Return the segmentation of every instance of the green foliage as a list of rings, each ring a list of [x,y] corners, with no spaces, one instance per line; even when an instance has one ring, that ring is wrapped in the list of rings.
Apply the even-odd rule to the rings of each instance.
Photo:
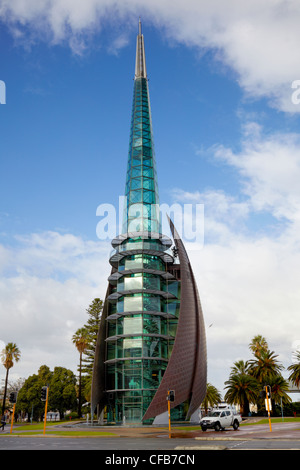
[[[248,416],[249,408],[250,403],[257,404],[258,409],[264,409],[264,400],[260,398],[260,393],[263,389],[265,385],[269,385],[271,389],[272,409],[275,410],[275,404],[292,402],[288,394],[288,384],[281,374],[283,367],[278,361],[277,356],[274,352],[269,350],[267,341],[262,335],[256,335],[249,344],[249,348],[255,358],[247,361],[240,360],[234,363],[234,365],[231,369],[229,380],[225,382],[227,391],[224,398],[228,403],[240,405],[242,414]]]
[[[218,391],[216,387],[209,383],[207,383],[206,394],[204,399],[201,405],[205,410],[207,413],[208,408],[218,404],[222,399],[220,392]]]
[[[49,409],[60,411],[60,415],[62,418],[67,410],[71,410],[77,407],[76,391],[75,389],[76,381],[76,377],[72,371],[62,367],[55,367],[54,370],[49,387]]]
[[[300,386],[300,351],[297,351],[294,353],[295,355],[296,362],[288,367],[287,370],[291,371],[291,373],[288,379],[298,387]]]
[[[258,395],[259,387],[257,380],[249,374],[241,372],[233,372],[230,376],[229,380],[225,382],[226,387],[227,391],[224,397],[225,401],[231,404],[236,404],[240,405],[242,415],[248,415],[249,411],[249,404],[255,402]]]
[[[89,306],[89,307],[86,311],[89,317],[84,327],[87,332],[88,338],[88,344],[86,350],[84,351],[83,364],[82,372],[88,375],[88,376],[92,376],[93,365],[96,347],[97,338],[100,321],[103,308],[103,301],[99,298],[95,298]]]
[[[62,367],[55,367],[53,373],[47,365],[42,365],[37,373],[27,378],[18,394],[18,400],[16,406],[16,413],[22,412],[22,413],[30,415],[33,413],[33,420],[41,420],[44,414],[45,407],[45,403],[41,401],[41,389],[44,385],[49,387],[49,392],[48,411],[59,411],[62,418],[66,410],[76,409],[77,405],[75,388],[76,378],[72,371]]]

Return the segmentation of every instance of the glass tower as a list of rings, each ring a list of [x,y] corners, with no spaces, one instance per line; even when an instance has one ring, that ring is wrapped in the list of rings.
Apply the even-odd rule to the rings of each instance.
[[[159,202],[149,94],[145,56],[144,39],[139,21],[139,33],[137,37],[136,58],[133,99],[122,233],[112,241],[113,250],[110,257],[111,272],[99,330],[95,357],[92,390],[92,411],[96,405],[107,423],[151,423],[157,414],[163,413],[166,406],[165,387],[163,378],[168,367],[167,376],[177,377],[172,372],[178,361],[188,361],[191,367],[184,367],[190,376],[187,381],[183,375],[179,377],[178,386],[167,378],[167,387],[172,386],[183,389],[172,415],[177,419],[184,418],[187,414],[195,371],[198,330],[198,323],[188,318],[195,310],[194,304],[185,306],[186,311],[180,313],[181,297],[181,274],[180,267],[171,248],[173,241],[161,233],[159,211]],[[173,349],[180,315],[182,325],[191,324],[192,332],[188,331],[189,337],[184,341],[190,349],[184,348],[177,358],[173,355],[173,364],[168,368]],[[191,297],[193,301],[197,297],[193,291]],[[186,279],[190,278],[190,274],[186,274]],[[157,406],[157,400],[163,404]],[[177,347],[181,346],[179,340]]]
[[[139,23],[139,33],[137,39],[136,61],[132,112],[123,222],[123,234],[112,241],[114,249],[110,257],[110,263],[114,271],[110,277],[111,292],[108,297],[106,372],[106,389],[110,397],[107,413],[107,420],[115,422],[125,420],[129,422],[140,422],[150,403],[165,371],[173,346],[179,310],[180,283],[167,270],[166,264],[174,262],[170,252],[171,240],[161,235],[158,208],[159,201],[152,130],[150,103],[145,58],[144,40]]]

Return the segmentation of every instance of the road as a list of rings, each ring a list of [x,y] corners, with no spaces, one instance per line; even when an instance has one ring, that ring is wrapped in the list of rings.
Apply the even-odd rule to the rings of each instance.
[[[300,450],[300,423],[277,423],[272,425],[272,433],[268,425],[246,426],[240,427],[238,431],[227,430],[223,432],[208,431],[204,433],[200,431],[177,434],[174,432],[172,439],[163,430],[155,432],[149,429],[138,430],[119,428],[119,436],[93,437],[91,431],[91,437],[53,437],[49,435],[29,436],[20,437],[6,434],[0,435],[0,450],[93,450],[102,451],[103,459],[107,455],[118,455],[118,450],[122,456],[126,450],[127,453],[143,455],[143,451],[154,454],[161,452],[176,451],[175,453],[193,453],[197,455],[197,450]]]
[[[208,450],[294,450],[300,450],[300,440],[272,439],[256,439],[234,440],[225,440],[227,439],[209,441],[189,439],[173,439],[149,438],[145,439],[119,438],[64,438],[42,437],[6,437],[2,436],[0,440],[0,450],[102,450],[107,452],[116,451],[152,451],[157,452],[163,450],[189,450],[193,451],[196,448]]]

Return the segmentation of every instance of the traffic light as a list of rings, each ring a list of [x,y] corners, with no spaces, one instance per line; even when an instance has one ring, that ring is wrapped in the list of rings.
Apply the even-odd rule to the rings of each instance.
[[[270,386],[266,386],[260,391],[259,395],[261,399],[271,398],[271,390]]]
[[[169,401],[172,401],[172,403],[175,399],[175,391],[173,390],[169,390],[168,395]]]
[[[261,399],[265,399],[266,397],[266,393],[265,389],[263,390],[261,390],[259,394],[259,395]]]
[[[42,386],[41,393],[41,399],[42,401],[46,401],[47,397],[47,388],[45,385],[43,388]]]
[[[9,401],[11,404],[15,404],[17,401],[17,392],[15,391],[13,392],[11,392],[9,396]]]

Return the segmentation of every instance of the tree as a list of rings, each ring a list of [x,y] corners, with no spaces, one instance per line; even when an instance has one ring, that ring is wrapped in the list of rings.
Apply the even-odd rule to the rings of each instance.
[[[281,399],[283,403],[284,404],[291,403],[292,401],[288,394],[289,388],[288,382],[283,378],[281,374],[274,376],[269,380],[269,384],[271,389],[271,400],[273,404],[272,407],[273,410],[275,404],[281,404]]]
[[[83,371],[88,377],[92,377],[92,374],[94,361],[96,346],[98,331],[101,317],[103,309],[103,301],[99,298],[95,298],[89,306],[86,311],[89,317],[84,327],[88,333],[89,341],[88,346],[84,354],[83,363]]]
[[[52,376],[49,386],[49,402],[48,409],[57,410],[60,414],[61,419],[67,410],[72,410],[76,409],[77,404],[76,393],[75,384],[76,386],[76,377],[74,373],[70,370],[62,367],[55,367]]]
[[[261,352],[266,352],[268,349],[268,344],[265,338],[261,335],[255,335],[249,345],[249,349],[253,352],[254,355],[260,356]]]
[[[231,369],[231,374],[248,374],[249,364],[247,360],[246,362],[243,360],[239,360],[237,361],[236,361]]]
[[[206,414],[207,414],[208,408],[218,404],[222,399],[221,395],[217,388],[209,383],[207,383],[206,395],[201,405],[203,406]]]
[[[2,413],[4,413],[5,407],[6,398],[8,381],[9,370],[14,366],[14,361],[18,362],[21,356],[20,350],[19,349],[15,343],[8,343],[2,351],[1,354],[1,360],[3,364],[6,369],[6,373],[5,384],[3,401],[2,408]]]
[[[81,388],[82,390],[82,377],[81,379],[82,371],[82,356],[83,354],[86,350],[88,346],[89,342],[89,337],[88,332],[86,328],[81,328],[76,331],[72,338],[72,341],[75,345],[80,355],[79,374],[79,388],[78,409],[78,415],[80,419],[81,417],[81,412],[82,396],[81,398],[82,393]]]
[[[229,380],[225,382],[226,387],[227,391],[224,397],[225,401],[231,404],[240,405],[241,415],[248,416],[250,409],[249,404],[256,402],[258,391],[258,383],[256,379],[252,376],[246,373],[237,373],[233,372],[230,376]]]
[[[26,413],[30,417],[37,421],[41,419],[44,411],[45,405],[40,399],[41,387],[45,385],[37,374],[28,377],[21,388],[18,393],[18,398],[16,406],[16,412],[21,413],[26,416]]]
[[[34,420],[40,420],[43,416],[45,408],[45,403],[41,401],[41,391],[42,387],[47,385],[49,387],[48,410],[59,411],[62,418],[66,410],[73,410],[77,409],[76,391],[75,387],[76,383],[76,379],[75,375],[71,370],[56,366],[52,372],[48,366],[44,365],[39,368],[38,374],[35,374],[27,378],[23,386],[18,393],[18,400],[16,406],[16,412],[22,412],[29,415],[33,414]]]
[[[259,383],[263,384],[268,384],[276,375],[280,375],[280,371],[284,368],[277,360],[278,355],[275,355],[274,351],[266,350],[260,350],[259,353],[255,353],[255,359],[249,361],[249,371],[253,377],[257,379]]]
[[[291,374],[289,376],[289,380],[293,383],[298,387],[300,386],[300,351],[295,351],[294,356],[297,362],[296,362],[288,367],[287,370],[290,371],[291,371]]]
[[[90,401],[91,388],[93,368],[96,346],[97,339],[99,326],[102,313],[103,309],[103,301],[99,298],[95,298],[86,310],[89,317],[86,323],[83,327],[87,332],[88,340],[88,344],[84,352],[82,357],[81,378],[81,387],[82,393],[80,393],[80,398],[83,394],[87,401]]]

